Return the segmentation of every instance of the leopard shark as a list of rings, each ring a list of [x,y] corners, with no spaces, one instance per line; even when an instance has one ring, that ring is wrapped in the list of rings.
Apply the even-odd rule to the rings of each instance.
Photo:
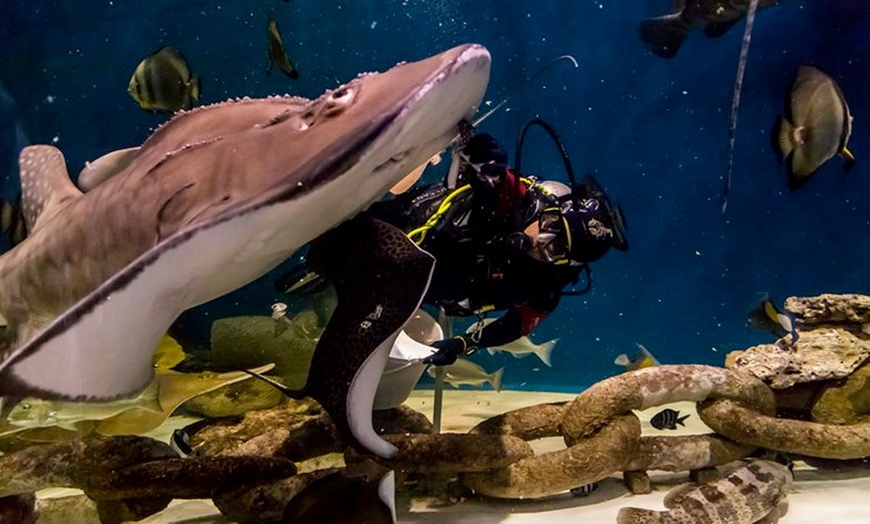
[[[153,353],[165,331],[182,311],[228,293],[262,276],[304,245],[367,208],[415,168],[446,147],[458,133],[459,123],[473,115],[483,98],[489,78],[490,54],[483,45],[465,44],[417,62],[401,63],[382,73],[365,73],[313,100],[290,96],[227,101],[175,114],[139,147],[117,153],[115,160],[90,166],[91,187],[84,193],[70,181],[62,151],[47,145],[27,146],[20,155],[22,207],[29,237],[0,257],[0,313],[7,321],[0,357],[0,395],[87,401],[101,401],[132,396],[144,389],[153,376]]]

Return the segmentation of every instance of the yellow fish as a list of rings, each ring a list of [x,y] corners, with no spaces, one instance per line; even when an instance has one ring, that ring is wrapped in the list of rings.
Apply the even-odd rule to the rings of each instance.
[[[150,56],[139,63],[130,80],[127,93],[139,104],[141,108],[150,111],[172,113],[182,109],[186,110],[191,108],[193,100],[199,100],[201,87],[199,78],[192,75],[189,65],[183,56],[177,50],[165,45]]]
[[[634,359],[630,359],[626,354],[621,354],[614,360],[614,364],[625,367],[627,371],[631,371],[660,365],[660,363],[645,346],[637,342],[636,344],[639,350]]]

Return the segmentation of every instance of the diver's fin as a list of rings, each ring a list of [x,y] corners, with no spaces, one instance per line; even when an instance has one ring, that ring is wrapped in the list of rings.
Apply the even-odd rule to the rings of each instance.
[[[63,154],[56,147],[45,145],[37,145],[24,148],[19,155],[20,174],[22,189],[22,210],[29,235],[61,209],[69,202],[82,194],[73,184],[68,175]]]
[[[674,14],[645,20],[640,24],[639,31],[640,38],[648,49],[658,56],[665,58],[674,58],[689,32],[690,27],[683,22],[678,14]]]
[[[78,186],[81,190],[86,192],[91,190],[101,183],[119,173],[129,165],[139,152],[139,147],[132,147],[124,149],[113,151],[85,164],[85,166],[80,172],[77,180]]]
[[[704,33],[707,37],[714,38],[720,37],[724,34],[739,22],[740,18],[723,22],[712,22],[707,24],[704,29]]]

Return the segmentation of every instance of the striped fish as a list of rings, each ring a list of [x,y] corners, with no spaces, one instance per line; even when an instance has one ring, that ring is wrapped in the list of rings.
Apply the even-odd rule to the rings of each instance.
[[[570,492],[573,496],[578,497],[588,497],[592,492],[596,491],[599,487],[599,482],[592,482],[576,488],[571,489]]]
[[[659,430],[676,430],[678,424],[684,426],[685,426],[684,422],[690,415],[685,415],[680,418],[680,412],[669,408],[666,408],[653,416],[650,422],[653,427]]]
[[[191,108],[193,100],[198,100],[200,95],[200,81],[198,77],[192,75],[189,65],[183,56],[177,50],[165,45],[150,56],[139,63],[130,80],[127,93],[138,103],[141,108],[149,111],[173,113],[182,109],[187,110]]]
[[[784,465],[769,460],[743,460],[730,474],[715,482],[698,485],[689,483],[676,487],[665,496],[664,504],[668,511],[659,511],[629,507],[620,509],[617,518],[617,524],[753,524],[773,513],[784,499],[793,479],[791,471]]]

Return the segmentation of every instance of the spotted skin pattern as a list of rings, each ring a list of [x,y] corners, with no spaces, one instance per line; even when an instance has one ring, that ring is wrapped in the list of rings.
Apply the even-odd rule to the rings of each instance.
[[[373,351],[385,340],[400,329],[417,308],[428,286],[435,259],[417,247],[402,231],[387,224],[361,215],[328,232],[312,243],[308,257],[309,267],[333,283],[338,297],[338,304],[317,345],[311,364],[305,391],[325,408],[344,439],[353,446],[362,450],[350,431],[347,421],[346,398],[354,376]]]
[[[617,518],[617,524],[752,524],[768,518],[776,511],[779,504],[785,497],[793,479],[791,471],[785,466],[776,462],[764,460],[743,460],[726,476],[715,482],[698,485],[685,485],[676,487],[665,497],[664,504],[668,510],[664,512],[637,508],[622,508]]]

